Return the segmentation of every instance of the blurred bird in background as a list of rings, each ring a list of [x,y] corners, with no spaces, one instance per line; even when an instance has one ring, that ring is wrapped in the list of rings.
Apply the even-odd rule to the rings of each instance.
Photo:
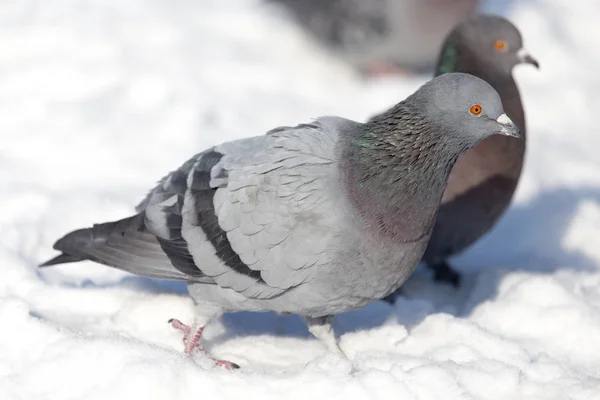
[[[530,64],[539,69],[539,63],[524,49],[521,34],[513,24],[504,18],[490,15],[479,15],[461,23],[447,36],[441,49],[435,75],[457,72],[468,73],[487,81],[499,94],[507,114],[520,130],[523,140],[512,141],[499,137],[490,137],[460,157],[452,170],[440,207],[432,235],[422,260],[434,271],[434,279],[459,286],[461,276],[449,266],[446,259],[465,250],[493,228],[510,204],[520,178],[525,157],[526,141],[525,113],[518,88],[512,74],[513,68],[520,64]]]
[[[526,119],[520,93],[512,74],[513,68],[520,64],[527,64],[539,68],[538,62],[525,50],[520,32],[511,22],[499,16],[481,15],[461,23],[448,35],[441,50],[436,69],[436,75],[453,72],[462,72],[476,76],[488,82],[499,93],[507,114],[521,130],[523,140],[511,141],[494,137],[484,141],[459,159],[452,172],[440,207],[432,236],[423,259],[434,272],[436,280],[449,282],[458,287],[461,276],[451,269],[445,259],[465,250],[493,228],[510,204],[518,184],[525,160],[526,138]]]
[[[432,67],[442,42],[453,27],[474,13],[478,5],[479,0],[264,0],[270,3],[278,3],[290,12],[295,20],[325,47],[341,57],[364,74],[368,76],[423,69]]]

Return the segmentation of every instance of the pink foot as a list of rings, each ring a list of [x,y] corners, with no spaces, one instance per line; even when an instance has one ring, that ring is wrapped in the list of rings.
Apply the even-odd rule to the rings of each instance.
[[[185,346],[185,354],[191,354],[204,351],[199,343],[204,327],[199,328],[192,334],[191,328],[177,319],[172,319],[168,321],[172,326],[172,327],[181,331],[184,333],[183,342]]]
[[[202,353],[207,354],[200,344],[200,340],[204,329],[204,327],[198,327],[194,333],[191,328],[177,319],[171,319],[169,322],[173,328],[177,329],[183,332],[184,334],[183,342],[185,346],[185,353],[191,355],[198,353]],[[237,364],[224,360],[215,359],[209,356],[217,366],[220,366],[230,370],[240,368]]]
[[[241,368],[235,363],[224,360],[215,359],[211,357],[211,358],[215,363],[218,366],[223,367],[226,369],[231,370],[237,369]]]

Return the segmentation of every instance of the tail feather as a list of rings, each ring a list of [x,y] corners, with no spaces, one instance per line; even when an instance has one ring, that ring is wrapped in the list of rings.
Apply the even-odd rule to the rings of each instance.
[[[39,265],[39,267],[45,267],[52,266],[65,263],[70,263],[74,262],[83,261],[84,259],[80,257],[75,256],[64,253],[61,254]]]
[[[76,230],[66,235],[55,243],[53,248],[63,253],[39,266],[46,267],[66,263],[89,260],[139,275],[153,278],[202,281],[210,279],[202,276],[192,276],[176,268],[162,248],[155,235],[148,231],[143,221],[143,214],[138,214],[132,217],[117,221],[95,225],[91,228]]]

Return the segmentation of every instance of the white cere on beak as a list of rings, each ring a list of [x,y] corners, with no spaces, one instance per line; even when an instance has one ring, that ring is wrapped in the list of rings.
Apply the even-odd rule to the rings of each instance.
[[[499,116],[496,121],[501,124],[504,125],[514,125],[514,124],[510,118],[504,113]]]
[[[522,48],[518,50],[517,55],[518,59],[522,61],[524,61],[529,55],[529,53],[523,48]]]
[[[519,138],[520,136],[519,129],[508,116],[504,113],[499,116],[496,120],[502,127],[501,130],[501,134],[512,137]]]

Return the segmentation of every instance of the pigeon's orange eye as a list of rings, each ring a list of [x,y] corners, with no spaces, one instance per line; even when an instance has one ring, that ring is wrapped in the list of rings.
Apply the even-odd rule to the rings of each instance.
[[[506,42],[502,40],[497,40],[494,44],[495,47],[497,51],[502,52],[504,52],[508,50],[508,46]]]
[[[479,116],[482,112],[482,107],[478,104],[474,104],[476,105],[471,106],[470,111],[470,113],[476,116]]]

